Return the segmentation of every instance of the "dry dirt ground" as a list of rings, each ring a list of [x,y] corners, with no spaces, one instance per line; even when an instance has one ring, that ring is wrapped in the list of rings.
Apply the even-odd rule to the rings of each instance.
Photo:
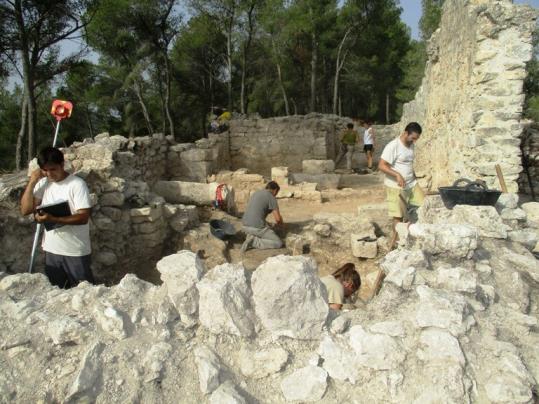
[[[385,200],[383,185],[383,177],[380,173],[356,174],[343,175],[343,189],[322,191],[322,203],[299,199],[279,199],[279,207],[286,225],[285,229],[278,234],[284,239],[290,233],[300,233],[302,228],[312,223],[314,215],[318,213],[340,213],[357,214],[358,206],[366,204],[383,204]],[[242,262],[246,269],[254,271],[267,257],[292,253],[285,248],[273,250],[249,250],[242,256],[240,249],[244,239],[244,235],[240,231],[236,236],[227,241],[227,257],[230,262],[235,263]],[[366,301],[372,296],[371,284],[364,281],[368,275],[378,271],[378,261],[387,251],[380,251],[377,259],[361,259],[355,258],[354,262],[363,279],[363,284],[358,295],[361,300]],[[323,256],[316,254],[311,254],[318,262],[320,276],[327,275],[346,262],[335,262],[327,258],[333,256],[334,251],[329,251],[330,246]],[[201,222],[207,222],[211,219],[224,217],[222,212],[204,208],[199,211]],[[246,206],[239,206],[238,217],[226,216],[226,220],[230,221],[237,230],[241,229],[241,216]],[[272,223],[272,218],[269,214],[268,222]],[[347,245],[342,247],[347,249],[351,247]]]

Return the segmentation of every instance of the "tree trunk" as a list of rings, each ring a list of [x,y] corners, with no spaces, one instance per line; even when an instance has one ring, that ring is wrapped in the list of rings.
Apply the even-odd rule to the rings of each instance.
[[[282,78],[282,74],[281,65],[279,59],[279,53],[277,52],[277,48],[275,42],[275,41],[272,37],[271,43],[272,41],[272,46],[274,53],[276,61],[277,76],[278,76],[279,85],[283,98],[285,108],[285,112],[287,116],[290,115],[290,110],[289,106],[288,99]]]
[[[317,50],[317,40],[316,35],[313,31],[312,36],[312,44],[311,67],[311,71],[310,106],[310,112],[315,112],[316,106],[316,71],[318,55]]]
[[[165,50],[165,85],[165,109],[168,122],[170,130],[170,134],[174,139],[175,137],[174,122],[172,117],[170,103],[171,84],[170,71],[170,63],[167,55]]]
[[[242,55],[242,71],[241,80],[240,101],[240,105],[241,103],[240,110],[241,114],[245,114],[245,83],[246,71],[245,73],[246,67],[246,51],[245,49]]]
[[[149,114],[143,98],[141,89],[140,84],[138,80],[134,80],[133,84],[133,88],[134,90],[142,110],[142,111],[148,131],[148,134],[151,136],[153,133],[153,129],[151,123]]]
[[[386,109],[385,113],[386,117],[386,124],[389,124],[389,94],[386,94]]]
[[[23,98],[21,109],[21,126],[19,132],[18,132],[16,148],[15,163],[16,170],[22,170],[22,144],[25,132],[26,132],[27,119],[27,99],[26,94]]]
[[[29,162],[35,154],[35,137],[36,115],[36,102],[34,90],[34,81],[33,68],[30,59],[30,51],[26,27],[25,25],[21,0],[16,0],[14,4],[14,8],[17,24],[20,34],[21,46],[20,53],[23,70],[24,93],[27,100],[27,126],[28,140],[27,161]]]
[[[230,29],[227,33],[227,65],[229,76],[227,84],[228,104],[228,109],[231,113],[232,111],[232,59],[231,55],[232,51],[232,46],[231,39],[232,33]]]
[[[341,62],[341,55],[342,49],[352,29],[352,27],[347,30],[340,43],[338,49],[336,63],[334,83],[333,100],[333,114],[337,113],[338,89],[339,82],[340,72],[344,64],[346,57],[346,53],[343,57]]]
[[[90,136],[93,140],[94,137],[93,123],[92,125],[92,123],[90,109],[89,110],[87,103],[85,106],[85,111],[86,119],[89,131]]]

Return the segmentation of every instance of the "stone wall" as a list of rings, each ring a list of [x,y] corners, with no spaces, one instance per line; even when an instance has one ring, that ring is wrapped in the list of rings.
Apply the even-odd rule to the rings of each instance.
[[[532,57],[532,33],[535,27],[536,11],[529,6],[515,5],[510,1],[458,0],[446,0],[444,5],[440,28],[433,35],[428,44],[428,58],[424,79],[414,101],[405,105],[400,127],[411,121],[418,121],[423,127],[424,131],[417,148],[416,171],[419,176],[430,176],[430,188],[447,185],[459,177],[484,179],[490,187],[499,187],[494,164],[500,164],[510,192],[516,192],[522,165],[519,146],[523,127],[520,121],[524,101],[523,81],[526,76],[525,64]]]
[[[230,140],[230,162],[232,170],[246,168],[253,172],[269,176],[272,167],[279,166],[286,166],[292,171],[301,172],[302,160],[311,159],[335,159],[338,145],[335,140],[337,135],[344,129],[349,119],[331,115],[313,114],[303,116],[291,116],[262,119],[240,119],[231,121],[229,134]]]

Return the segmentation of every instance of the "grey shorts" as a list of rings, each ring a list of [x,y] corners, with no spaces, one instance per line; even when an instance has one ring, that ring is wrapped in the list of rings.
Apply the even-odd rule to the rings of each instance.
[[[45,252],[45,273],[52,284],[61,288],[68,288],[76,286],[79,283],[83,281],[94,283],[93,275],[90,268],[91,260],[91,255],[82,256],[76,257],[59,255],[48,252]]]

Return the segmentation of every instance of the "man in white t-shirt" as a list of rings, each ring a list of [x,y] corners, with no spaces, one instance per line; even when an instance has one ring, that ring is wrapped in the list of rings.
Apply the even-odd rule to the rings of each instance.
[[[379,170],[386,174],[384,182],[386,189],[389,216],[393,218],[393,234],[389,246],[390,250],[394,247],[397,235],[395,229],[397,223],[401,222],[409,206],[418,207],[423,204],[424,194],[420,187],[417,183],[413,167],[415,143],[420,137],[422,130],[421,126],[415,122],[411,122],[406,127],[403,133],[397,138],[388,143],[383,150],[379,164]]]
[[[39,168],[32,172],[29,181],[21,199],[21,213],[25,215],[33,213],[37,223],[53,223],[59,225],[52,229],[44,232],[42,247],[45,252],[45,272],[51,283],[62,288],[67,288],[75,286],[82,281],[95,282],[90,268],[90,260],[91,248],[88,222],[91,211],[91,202],[88,189],[84,180],[65,171],[64,166],[64,156],[58,148],[46,147],[39,152],[38,159]],[[71,216],[57,217],[35,208],[41,205],[50,205],[67,200],[71,211]]]

